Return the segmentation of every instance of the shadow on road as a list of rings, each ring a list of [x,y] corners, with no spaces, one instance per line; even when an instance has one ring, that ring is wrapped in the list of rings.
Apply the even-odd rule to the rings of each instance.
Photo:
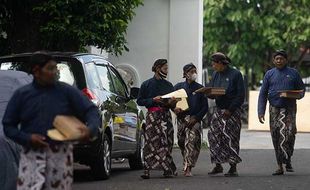
[[[80,165],[74,167],[74,181],[75,183],[84,182],[89,182],[102,181],[104,180],[99,180],[93,177],[91,171],[89,167]],[[112,178],[116,177],[120,175],[127,175],[131,172],[133,172],[134,171],[130,169],[128,163],[124,162],[126,163],[118,164],[112,164],[112,169],[110,178]]]

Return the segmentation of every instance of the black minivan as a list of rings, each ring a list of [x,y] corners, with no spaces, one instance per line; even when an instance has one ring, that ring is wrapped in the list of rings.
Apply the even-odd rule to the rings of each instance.
[[[128,158],[131,169],[143,169],[143,148],[144,140],[140,129],[145,125],[144,114],[134,100],[137,96],[138,92],[138,88],[132,88],[129,92],[127,87],[121,76],[112,64],[108,62],[106,58],[98,55],[83,53],[74,53],[50,52],[50,54],[56,58],[58,70],[58,80],[65,82],[81,90],[84,95],[86,96],[97,106],[101,116],[102,122],[101,126],[98,126],[100,133],[98,139],[92,142],[75,144],[74,149],[74,156],[75,162],[90,166],[92,172],[97,179],[105,179],[109,178],[111,170],[111,158]],[[29,68],[28,63],[32,53],[26,53],[0,57],[0,70],[18,70],[28,72]]]

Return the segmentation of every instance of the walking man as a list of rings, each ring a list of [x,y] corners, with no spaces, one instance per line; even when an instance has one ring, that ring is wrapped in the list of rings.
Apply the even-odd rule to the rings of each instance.
[[[172,151],[174,140],[174,132],[170,110],[170,109],[174,109],[177,101],[173,99],[166,101],[162,100],[161,96],[174,91],[173,85],[168,81],[166,79],[168,72],[168,63],[166,59],[157,59],[153,65],[152,70],[155,74],[152,78],[143,82],[141,86],[137,100],[138,105],[145,106],[148,110],[146,117],[146,126],[144,129],[145,144],[144,149],[144,174],[140,176],[144,179],[150,179],[150,170],[164,170],[164,177],[171,177],[178,174],[176,172],[176,167],[172,157]]]
[[[287,66],[287,54],[284,50],[279,50],[274,53],[273,58],[274,68],[266,72],[260,92],[258,102],[258,117],[260,122],[264,124],[265,118],[264,118],[267,100],[269,100],[270,126],[271,134],[278,165],[278,169],[272,175],[283,175],[284,173],[283,164],[286,164],[286,172],[294,172],[291,162],[291,158],[293,154],[294,148],[296,129],[296,109],[297,111],[296,99],[280,97],[280,91],[287,90],[301,90],[298,99],[304,98],[305,86],[300,76],[296,70]]]
[[[197,161],[200,152],[201,144],[201,121],[208,110],[208,98],[204,94],[200,93],[193,93],[204,86],[196,82],[197,76],[197,70],[194,64],[190,63],[183,67],[183,76],[186,80],[175,85],[175,90],[183,89],[187,92],[188,98],[189,110],[183,110],[177,107],[173,110],[177,115],[178,131],[177,135],[178,139],[178,144],[180,148],[183,157],[184,175],[188,177],[192,176],[191,170],[195,165]]]
[[[245,92],[244,84],[242,74],[237,70],[229,66],[231,63],[230,59],[222,53],[218,52],[211,55],[212,66],[214,70],[210,84],[211,87],[220,87],[225,88],[226,95],[209,98],[215,98],[216,108],[212,116],[210,129],[208,132],[208,138],[210,147],[211,159],[211,163],[217,164],[209,174],[210,175],[218,174],[223,172],[223,168],[221,164],[226,163],[230,163],[230,169],[224,176],[238,176],[237,169],[237,164],[242,161],[239,155],[239,146],[241,127],[241,106],[244,102]]]
[[[100,124],[100,120],[97,107],[91,102],[79,91],[75,88],[61,82],[56,81],[57,66],[53,57],[44,53],[36,53],[30,58],[31,70],[34,77],[33,82],[16,90],[9,102],[2,122],[6,136],[23,146],[23,150],[21,154],[19,166],[19,174],[17,184],[17,190],[29,190],[27,189],[38,190],[45,189],[70,190],[73,180],[73,167],[72,144],[53,141],[47,135],[47,131],[53,128],[53,120],[58,115],[71,115],[78,118],[87,124],[88,128],[83,130],[81,128],[82,136],[81,140],[85,140],[97,135],[97,131]]]

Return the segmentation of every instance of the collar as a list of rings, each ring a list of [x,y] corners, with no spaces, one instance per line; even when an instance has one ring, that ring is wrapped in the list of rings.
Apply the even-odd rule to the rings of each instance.
[[[50,85],[45,85],[47,86],[39,84],[37,80],[35,79],[33,79],[32,84],[35,88],[42,89],[46,89],[54,87],[56,85],[56,81],[54,84]]]

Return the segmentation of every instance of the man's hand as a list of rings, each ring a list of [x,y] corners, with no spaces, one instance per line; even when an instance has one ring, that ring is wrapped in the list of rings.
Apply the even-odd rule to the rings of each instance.
[[[231,113],[229,110],[225,110],[223,114],[224,119],[226,119],[226,120],[230,118],[232,114]]]
[[[190,128],[194,126],[198,121],[195,117],[190,117],[190,119],[188,123],[188,127],[190,127]]]
[[[265,119],[264,115],[259,115],[258,118],[260,123],[264,124],[265,120]]]
[[[90,129],[86,127],[87,128],[79,128],[79,129],[81,132],[81,136],[80,141],[89,141],[90,139],[91,134],[90,133]]]
[[[182,113],[184,111],[180,108],[175,108],[174,111],[175,114],[178,115]]]
[[[174,107],[179,100],[174,97],[173,97],[169,99],[168,102],[169,106]]]
[[[34,148],[44,148],[49,146],[49,145],[46,141],[45,143],[46,138],[43,136],[39,134],[32,134],[31,137],[31,146]]]
[[[153,101],[157,102],[157,103],[161,102],[161,96],[157,96],[153,98]]]

